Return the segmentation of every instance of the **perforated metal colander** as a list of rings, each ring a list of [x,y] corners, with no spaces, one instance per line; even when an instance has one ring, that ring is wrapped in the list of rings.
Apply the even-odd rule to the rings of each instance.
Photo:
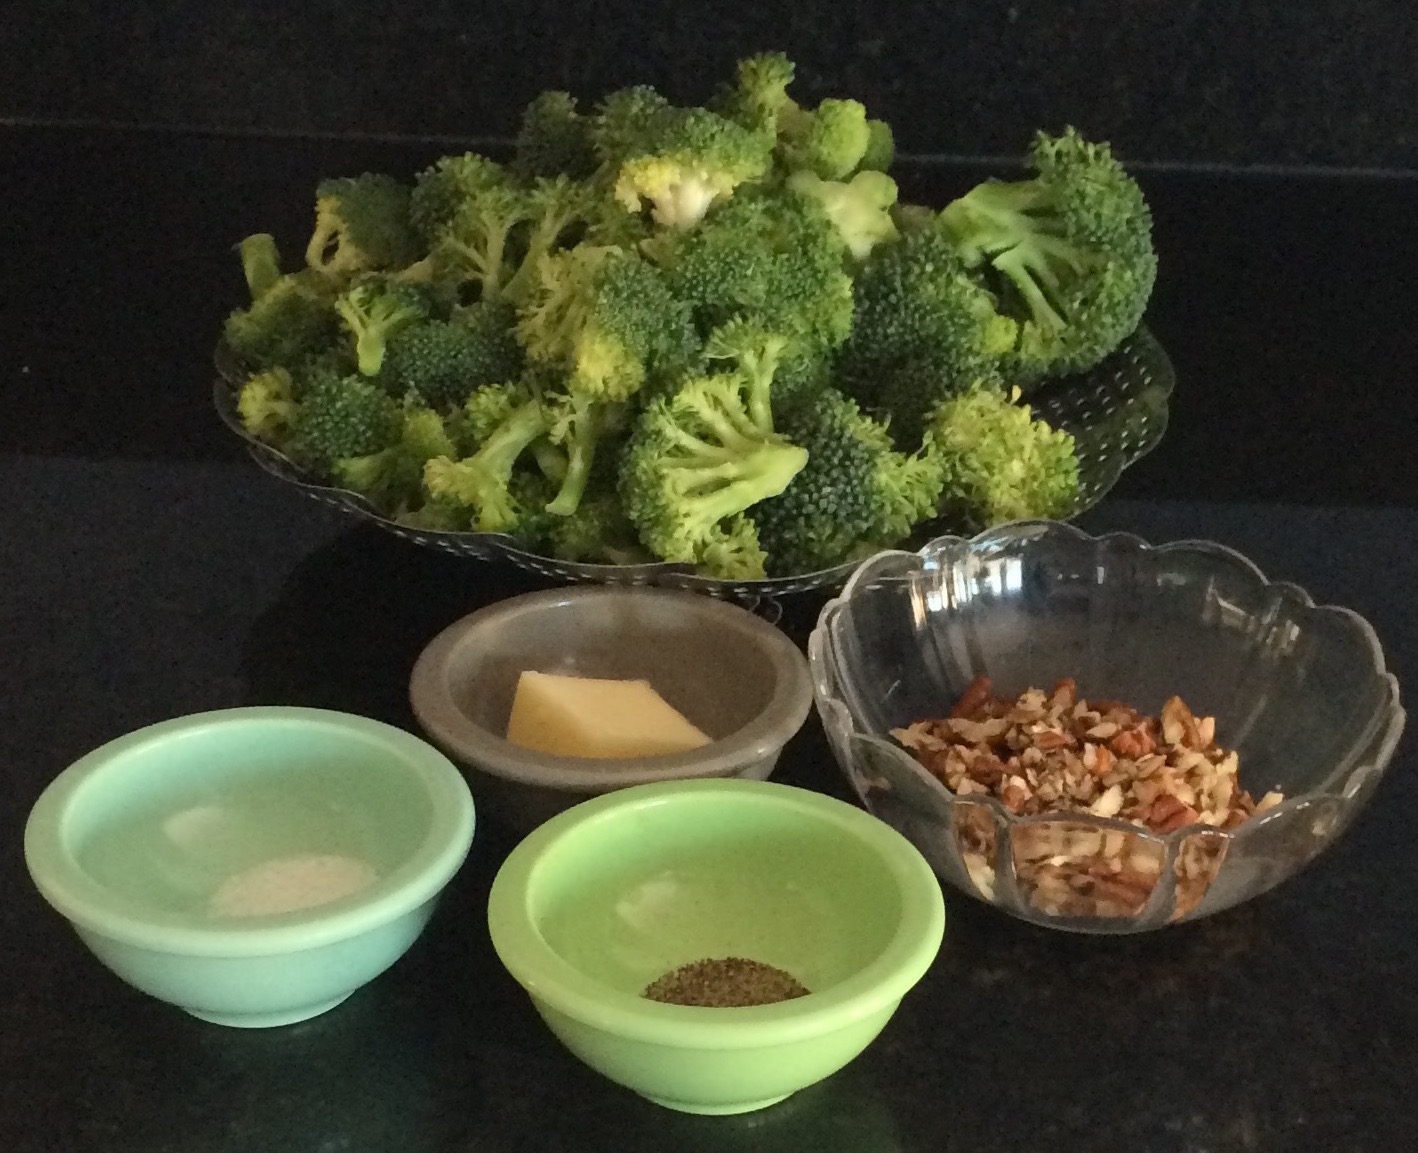
[[[792,594],[840,588],[856,566],[850,563],[803,575],[737,582],[700,575],[690,566],[663,562],[621,565],[568,562],[530,552],[506,535],[480,532],[437,532],[407,527],[381,514],[359,495],[315,482],[282,453],[247,434],[236,412],[236,397],[246,373],[224,344],[217,349],[214,403],[224,422],[247,443],[250,454],[263,469],[320,502],[372,522],[412,543],[479,560],[502,560],[542,576],[571,583],[614,583],[686,588],[753,604],[764,604]],[[1175,374],[1166,352],[1146,328],[1140,328],[1107,359],[1086,373],[1054,381],[1029,398],[1039,416],[1074,435],[1080,468],[1079,498],[1070,516],[1077,516],[1098,503],[1115,484],[1124,469],[1157,446],[1166,429]],[[917,534],[923,541],[952,528],[935,520],[918,526]]]

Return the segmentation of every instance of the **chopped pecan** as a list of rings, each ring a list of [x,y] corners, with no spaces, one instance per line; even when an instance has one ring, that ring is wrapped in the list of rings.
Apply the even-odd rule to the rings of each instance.
[[[973,680],[949,714],[950,718],[970,718],[985,704],[992,699],[992,682],[988,676],[980,675]]]
[[[1089,825],[1087,818],[1115,818],[1162,836],[1191,825],[1225,831],[1282,802],[1279,792],[1266,793],[1258,803],[1239,785],[1237,754],[1215,744],[1215,718],[1196,716],[1179,697],[1169,698],[1160,716],[1145,716],[1119,701],[1086,701],[1067,677],[1048,692],[1031,688],[1012,701],[994,697],[988,677],[973,682],[949,717],[919,722],[893,734],[938,779],[957,796],[990,797],[1015,816],[1080,813],[1086,817],[1074,823],[1063,820],[1017,826],[1010,836],[1017,879],[1035,907],[1061,914],[1098,917],[1134,915],[1147,900],[1163,867],[1162,846],[1133,833]],[[1187,866],[1179,866],[1173,919],[1183,916],[1203,898],[1225,851],[1220,832],[1187,840]],[[967,868],[993,886],[993,864],[971,848]]]

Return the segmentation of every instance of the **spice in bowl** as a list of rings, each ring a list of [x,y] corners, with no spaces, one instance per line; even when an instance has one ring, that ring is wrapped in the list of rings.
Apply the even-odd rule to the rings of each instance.
[[[648,986],[643,995],[647,999],[671,1004],[715,1008],[743,1007],[772,1004],[805,996],[810,992],[788,972],[760,962],[736,957],[696,960],[662,976]]]

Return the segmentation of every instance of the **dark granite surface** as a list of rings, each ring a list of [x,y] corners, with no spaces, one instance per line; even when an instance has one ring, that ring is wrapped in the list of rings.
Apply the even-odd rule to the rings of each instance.
[[[1123,941],[1076,938],[1023,925],[949,892],[947,941],[937,962],[875,1044],[843,1073],[765,1113],[728,1119],[686,1118],[645,1103],[585,1070],[556,1044],[491,952],[482,915],[488,884],[512,837],[486,822],[429,930],[400,963],[327,1017],[284,1029],[249,1033],[200,1023],[132,991],[102,969],[27,883],[18,847],[25,814],[46,782],[95,744],[150,721],[196,709],[275,701],[342,707],[411,727],[403,686],[413,657],[431,633],[464,611],[532,584],[509,570],[434,554],[347,522],[240,463],[88,461],[0,455],[0,532],[7,576],[0,588],[0,701],[0,1147],[8,1153],[315,1153],[489,1153],[775,1151],[922,1153],[1083,1150],[1106,1153],[1320,1150],[1385,1153],[1418,1147],[1418,1120],[1405,1105],[1418,1085],[1418,949],[1408,914],[1418,872],[1411,817],[1418,795],[1411,739],[1349,834],[1306,872],[1255,902],[1196,925]],[[1129,528],[1155,540],[1207,535],[1247,551],[1265,570],[1369,616],[1401,680],[1418,664],[1418,512],[1114,501],[1087,517],[1087,528]],[[814,720],[791,744],[777,778],[846,796]],[[808,600],[788,615],[799,635],[817,606]]]
[[[1171,428],[1159,451],[1126,475],[1119,494],[1148,497],[1418,505],[1418,472],[1407,463],[1418,418],[1418,294],[1402,290],[1418,265],[1418,178],[1219,173],[1160,169],[1139,174],[1154,211],[1160,273],[1148,320],[1171,353],[1180,379]],[[408,177],[440,152],[435,146],[218,137],[190,134],[0,128],[0,347],[0,450],[104,456],[233,459],[236,445],[211,415],[204,386],[220,320],[245,294],[232,244],[250,231],[273,230],[292,255],[301,252],[311,224],[313,188],[320,177],[378,168]],[[905,195],[940,205],[990,170],[945,163],[902,166],[897,173]]]
[[[506,136],[527,99],[543,88],[566,88],[589,100],[628,83],[652,82],[679,99],[699,101],[739,55],[767,48],[785,49],[799,62],[802,96],[851,95],[894,124],[904,150],[956,155],[1014,155],[1035,128],[1071,122],[1144,160],[1418,168],[1418,25],[1406,0],[974,0],[938,5],[915,0],[839,0],[831,4],[672,3],[667,0],[484,0],[480,3],[306,0],[142,0],[118,6],[93,0],[10,0],[0,23],[0,118],[138,123],[269,131],[471,137]]]

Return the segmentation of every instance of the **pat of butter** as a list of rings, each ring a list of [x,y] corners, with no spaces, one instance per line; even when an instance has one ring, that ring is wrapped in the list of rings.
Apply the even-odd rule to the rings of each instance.
[[[687,751],[710,743],[710,738],[675,710],[644,680],[608,680],[523,671],[519,678],[506,734],[509,741],[524,748],[547,753],[600,759],[632,758]]]

